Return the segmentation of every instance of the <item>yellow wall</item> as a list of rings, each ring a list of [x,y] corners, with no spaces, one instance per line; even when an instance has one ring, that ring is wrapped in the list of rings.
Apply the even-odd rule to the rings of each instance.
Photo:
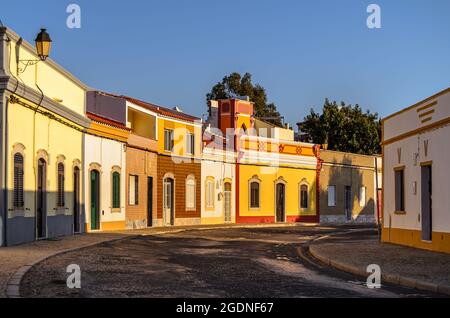
[[[37,84],[48,98],[55,100],[79,114],[84,115],[85,109],[85,91],[86,87],[82,87],[83,84],[79,83],[78,80],[73,80],[69,78],[69,74],[62,74],[62,70],[57,70],[56,63],[40,62],[35,65],[31,65],[26,68],[25,72],[18,74],[16,66],[23,67],[23,62],[16,63],[16,59],[25,60],[34,60],[38,58],[34,53],[25,48],[25,44],[19,45],[17,41],[13,40],[9,43],[8,54],[10,51],[10,71],[26,85],[38,92]]]
[[[432,232],[432,241],[428,242],[422,241],[422,235],[421,231],[413,230],[390,228],[383,228],[382,233],[382,241],[386,243],[390,243],[428,250],[446,253],[450,253],[450,233],[446,233]]]
[[[286,216],[310,216],[316,215],[316,171],[310,168],[306,169],[297,169],[285,167],[273,168],[263,167],[255,165],[239,165],[239,193],[240,197],[239,208],[239,216],[274,216],[276,211],[275,202],[275,183],[281,177],[286,183]],[[260,209],[250,209],[249,184],[249,180],[256,176],[260,179]],[[309,186],[309,208],[304,210],[300,208],[300,184],[306,181]]]
[[[48,153],[47,172],[47,213],[49,217],[56,214],[55,210],[57,203],[56,195],[57,193],[57,157],[61,155],[65,156],[65,203],[67,210],[58,212],[68,215],[73,215],[73,170],[74,160],[82,161],[82,132],[76,130],[40,114],[36,114],[33,110],[26,108],[19,104],[10,102],[8,112],[8,120],[10,124],[8,127],[8,145],[9,149],[8,158],[9,161],[8,190],[9,217],[14,216],[19,211],[11,211],[13,207],[13,199],[12,195],[13,189],[13,150],[15,145],[20,144],[24,146],[24,184],[25,206],[24,215],[27,217],[34,217],[35,203],[37,154],[39,150],[44,150]],[[35,107],[36,105],[26,103]],[[81,164],[79,169],[82,170]]]
[[[186,133],[194,133],[195,137],[195,157],[199,157],[201,150],[201,127],[185,122],[177,121],[164,118],[158,118],[158,152],[164,154],[170,155],[171,153],[164,150],[164,129],[170,129],[174,131],[174,150],[173,154],[179,156],[186,156]]]

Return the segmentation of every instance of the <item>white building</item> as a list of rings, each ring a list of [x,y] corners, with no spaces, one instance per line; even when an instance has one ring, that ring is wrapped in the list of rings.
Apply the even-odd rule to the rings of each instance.
[[[126,200],[125,195],[126,183],[126,152],[126,141],[128,137],[129,130],[123,125],[96,115],[88,113],[87,115],[92,121],[92,125],[84,139],[84,176],[85,183],[84,188],[86,205],[85,210],[87,231],[95,231],[120,230],[125,229],[125,208]]]
[[[450,158],[450,88],[441,92],[395,114],[383,119],[383,205],[384,224],[383,233],[383,241],[431,250],[450,253],[450,170],[449,166]]]
[[[202,155],[201,170],[201,216],[202,224],[215,224],[236,223],[235,204],[235,173],[236,169],[235,164],[236,156],[234,152],[221,149],[224,146],[213,143],[204,147]]]

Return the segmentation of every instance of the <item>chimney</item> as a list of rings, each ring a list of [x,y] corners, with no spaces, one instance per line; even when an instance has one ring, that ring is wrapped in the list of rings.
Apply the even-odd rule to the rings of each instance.
[[[208,103],[208,108],[209,106],[208,113],[209,115],[208,122],[211,126],[213,128],[218,128],[219,114],[218,115],[219,106],[219,102],[215,100],[210,100]]]

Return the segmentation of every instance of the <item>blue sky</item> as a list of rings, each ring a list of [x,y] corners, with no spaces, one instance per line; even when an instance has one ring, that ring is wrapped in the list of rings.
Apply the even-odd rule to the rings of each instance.
[[[166,0],[152,1],[136,0],[121,1],[89,0],[59,1],[51,0],[29,1],[2,1],[0,16],[1,21],[29,41],[33,41],[40,27],[46,26],[54,41],[51,57],[90,86],[110,92],[129,95],[166,106],[180,106],[185,112],[199,116],[206,112],[205,95],[214,84],[233,71],[253,73],[253,79],[268,90],[269,100],[275,102],[287,121],[293,124],[302,119],[312,106],[319,111],[326,97],[354,104],[386,116],[450,86],[450,0],[370,0],[313,0],[309,1],[289,0]],[[380,4],[382,11],[382,29],[371,30],[366,27],[366,7],[372,3]],[[82,28],[77,30],[66,28],[66,6],[74,2],[81,6]]]

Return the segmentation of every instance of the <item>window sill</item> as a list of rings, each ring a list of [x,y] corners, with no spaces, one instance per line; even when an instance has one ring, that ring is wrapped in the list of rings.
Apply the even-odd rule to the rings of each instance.
[[[57,215],[62,215],[66,213],[66,209],[67,211],[68,209],[64,207],[57,207],[53,210],[55,210]]]
[[[261,211],[261,208],[249,208],[249,211],[257,212]]]
[[[185,210],[188,211],[195,211],[198,209],[194,208],[190,208],[186,207]],[[212,210],[214,210],[213,208]]]
[[[405,215],[408,214],[404,211],[395,211],[394,214],[397,215]]]
[[[122,211],[122,209],[120,208],[111,208],[111,213],[121,213]]]

